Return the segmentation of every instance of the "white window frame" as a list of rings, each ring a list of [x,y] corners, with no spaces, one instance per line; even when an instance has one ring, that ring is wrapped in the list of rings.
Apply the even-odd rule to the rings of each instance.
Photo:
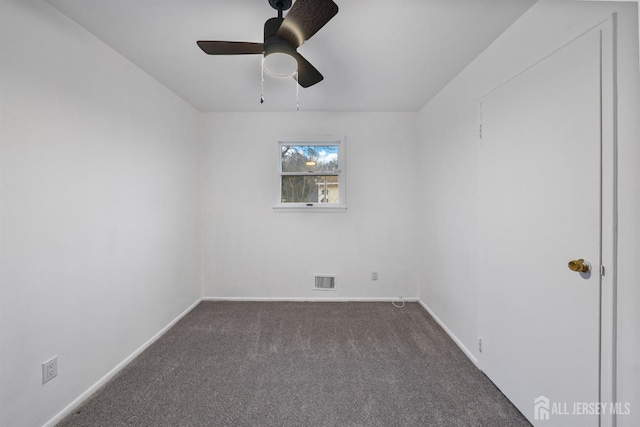
[[[339,213],[346,212],[346,173],[345,138],[342,136],[320,136],[310,137],[306,136],[304,137],[280,137],[276,138],[277,156],[276,204],[273,208],[275,212],[326,212]],[[338,203],[281,203],[282,179],[283,174],[281,154],[283,145],[336,145],[338,149]],[[324,175],[321,171],[312,175]]]

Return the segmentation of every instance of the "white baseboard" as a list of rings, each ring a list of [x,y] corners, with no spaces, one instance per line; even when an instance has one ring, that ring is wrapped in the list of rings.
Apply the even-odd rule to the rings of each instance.
[[[477,357],[468,349],[438,317],[420,298],[418,301],[420,304],[429,314],[442,328],[464,353],[474,364],[475,366],[479,368],[478,361]]]
[[[163,335],[181,319],[200,303],[201,299],[197,299],[194,303],[146,342],[142,345],[99,380],[43,425],[43,427],[52,427],[72,412],[90,396],[111,379],[126,366],[136,357],[140,354]]]
[[[258,302],[398,302],[402,301],[411,302],[417,302],[420,300],[416,297],[380,297],[376,298],[366,297],[312,297],[203,297],[201,301],[235,301]]]

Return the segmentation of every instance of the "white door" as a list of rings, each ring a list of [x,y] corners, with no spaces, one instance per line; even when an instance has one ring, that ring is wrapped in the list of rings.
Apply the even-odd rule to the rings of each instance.
[[[598,415],[577,415],[573,411],[590,412],[581,402],[599,402],[601,251],[601,31],[596,28],[544,59],[481,100],[482,126],[479,181],[480,208],[479,223],[480,324],[481,350],[478,364],[487,375],[535,426],[598,426]],[[568,269],[568,262],[582,258],[591,265],[591,273],[578,273]]]

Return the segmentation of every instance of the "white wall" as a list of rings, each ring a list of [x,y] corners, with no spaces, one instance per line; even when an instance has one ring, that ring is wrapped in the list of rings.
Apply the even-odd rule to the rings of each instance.
[[[342,298],[415,297],[417,293],[417,275],[415,269],[415,216],[417,185],[415,177],[415,113],[354,113],[294,112],[280,113],[206,114],[206,136],[202,154],[203,222],[203,296],[209,297]],[[274,213],[273,207],[278,199],[277,174],[278,153],[275,138],[279,136],[314,136],[319,135],[340,135],[346,138],[347,213]],[[316,273],[337,275],[337,292],[312,291],[313,277]],[[379,271],[380,281],[371,281],[372,270]]]
[[[0,204],[0,403],[0,426],[41,426],[139,347],[199,298],[198,173],[199,114],[183,101],[43,1],[0,1]],[[59,376],[45,385],[41,385],[41,362],[57,354]]]
[[[637,5],[629,3],[538,2],[419,112],[419,137],[421,141],[420,158],[426,162],[421,172],[423,206],[420,221],[422,225],[420,296],[457,337],[477,356],[478,284],[476,279],[477,263],[477,215],[479,204],[476,183],[478,168],[477,157],[478,99],[489,91],[617,11],[619,23],[619,178],[618,343],[618,401],[631,402],[633,415],[619,418],[619,426],[637,425],[640,415],[640,340],[638,332],[640,321],[640,289],[636,267],[640,259],[640,135],[638,124],[640,115],[639,98]],[[460,268],[461,259],[465,261],[464,268]]]

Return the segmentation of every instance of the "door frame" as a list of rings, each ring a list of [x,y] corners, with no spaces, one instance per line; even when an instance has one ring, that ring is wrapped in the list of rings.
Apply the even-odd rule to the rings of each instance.
[[[599,379],[599,402],[617,402],[617,368],[616,364],[617,354],[617,242],[618,208],[617,179],[618,167],[617,160],[618,152],[617,129],[617,13],[614,13],[507,80],[479,98],[479,139],[482,140],[482,102],[503,86],[588,33],[595,31],[600,32],[600,73],[601,77],[600,98],[601,143],[600,148],[600,284]],[[616,427],[616,414],[603,414],[599,416],[600,427]],[[477,366],[482,370],[482,354],[479,354]]]

